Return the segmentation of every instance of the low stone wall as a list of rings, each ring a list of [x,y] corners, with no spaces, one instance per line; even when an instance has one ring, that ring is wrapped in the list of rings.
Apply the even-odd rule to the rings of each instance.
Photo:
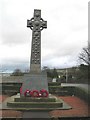
[[[2,79],[2,83],[7,83],[8,82],[15,83],[19,83],[23,82],[23,80],[24,76],[7,76],[9,77],[3,76]]]
[[[24,76],[3,76],[2,79],[0,79],[1,80],[0,83],[11,82],[15,82],[13,83],[17,82],[15,83],[21,82],[22,82],[22,81],[24,78]],[[51,78],[47,78],[48,82],[52,82],[52,79]]]

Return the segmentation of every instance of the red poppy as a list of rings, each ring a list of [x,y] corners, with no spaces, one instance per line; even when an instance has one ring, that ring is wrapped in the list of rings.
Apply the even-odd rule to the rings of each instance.
[[[40,89],[41,96],[44,97],[48,97],[48,95],[49,95],[47,90],[42,89],[41,91]]]
[[[38,90],[34,90],[32,91],[31,92],[31,96],[34,97],[39,97],[39,93]]]
[[[25,98],[27,96],[31,96],[30,92],[31,94],[31,91],[27,89],[24,93]]]

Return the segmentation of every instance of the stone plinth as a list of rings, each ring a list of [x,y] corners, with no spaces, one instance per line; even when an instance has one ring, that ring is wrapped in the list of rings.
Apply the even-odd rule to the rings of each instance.
[[[40,90],[44,89],[48,91],[48,87],[47,76],[45,73],[36,74],[32,73],[34,74],[28,74],[24,75],[24,81],[22,87],[22,92],[21,96],[24,96],[24,94],[26,90],[30,90],[31,91],[36,90],[40,91]]]
[[[39,98],[27,97],[22,97],[18,98],[15,98],[14,101],[17,102],[56,102],[56,100],[53,96],[53,98],[48,97],[50,98]]]
[[[50,111],[55,109],[59,110],[57,109],[71,109],[71,106],[70,106],[61,99],[56,97],[57,96],[51,95],[50,94],[48,98],[42,98],[38,97],[40,98],[26,97],[20,97],[20,94],[13,96],[9,99],[8,98],[7,105],[7,109],[23,110],[26,111],[24,110],[35,111]]]

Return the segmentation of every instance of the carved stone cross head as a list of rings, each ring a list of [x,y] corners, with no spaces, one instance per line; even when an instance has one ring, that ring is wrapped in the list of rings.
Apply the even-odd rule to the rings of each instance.
[[[34,30],[39,31],[40,31],[44,29],[45,28],[47,28],[47,21],[44,21],[41,17],[41,10],[39,10],[35,9],[34,12],[34,17],[29,20],[27,20],[27,27],[30,27],[30,29],[36,31]]]

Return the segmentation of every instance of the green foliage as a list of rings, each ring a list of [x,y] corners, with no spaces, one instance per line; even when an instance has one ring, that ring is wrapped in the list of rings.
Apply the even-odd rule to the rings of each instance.
[[[76,82],[79,83],[88,83],[88,65],[81,64],[79,67],[79,69],[80,70],[76,71],[76,78],[77,78]]]
[[[75,95],[81,98],[82,99],[87,100],[85,101],[90,101],[90,91],[85,91],[85,89],[77,87],[70,86],[72,87],[68,86],[60,86],[59,84],[55,83],[49,83],[49,93],[60,95]],[[14,94],[15,93],[19,93],[20,87],[21,87],[21,83],[19,84],[20,83],[16,84],[11,84],[13,85],[10,84],[9,86],[9,82],[8,84],[3,84],[2,88],[2,92],[5,93],[9,94],[10,95]]]
[[[55,82],[51,82],[47,84],[49,85],[47,86],[60,86],[61,84],[62,83]]]
[[[45,66],[43,67],[43,71],[44,71],[47,73],[47,77],[53,78],[51,69],[49,67]]]
[[[88,81],[89,83],[88,78],[90,78],[90,73],[89,69],[90,67],[87,65],[81,64],[80,66],[76,67],[69,68],[67,69],[68,71],[68,81],[67,79],[68,83],[88,83]],[[66,82],[66,76],[63,76],[59,79],[61,79],[61,82]]]
[[[85,91],[85,89],[77,87],[75,87],[75,95],[84,100],[88,102],[90,101],[90,91]]]
[[[19,69],[15,69],[13,73],[12,72],[12,76],[23,76],[25,74]]]
[[[62,95],[60,96],[65,95],[63,96],[68,95],[74,95],[75,91],[74,92],[75,88],[76,87],[65,86],[61,87],[63,86],[49,86],[49,92],[53,94]]]
[[[56,68],[52,69],[48,68],[50,67],[44,66],[43,69],[43,71],[46,71],[47,75],[47,77],[54,78],[58,78],[57,68],[56,70]]]
[[[54,68],[52,72],[53,79],[54,78],[58,78],[58,74],[56,69]]]
[[[2,92],[3,94],[12,95],[20,92],[20,88],[22,84],[20,83],[3,83],[2,86]]]

